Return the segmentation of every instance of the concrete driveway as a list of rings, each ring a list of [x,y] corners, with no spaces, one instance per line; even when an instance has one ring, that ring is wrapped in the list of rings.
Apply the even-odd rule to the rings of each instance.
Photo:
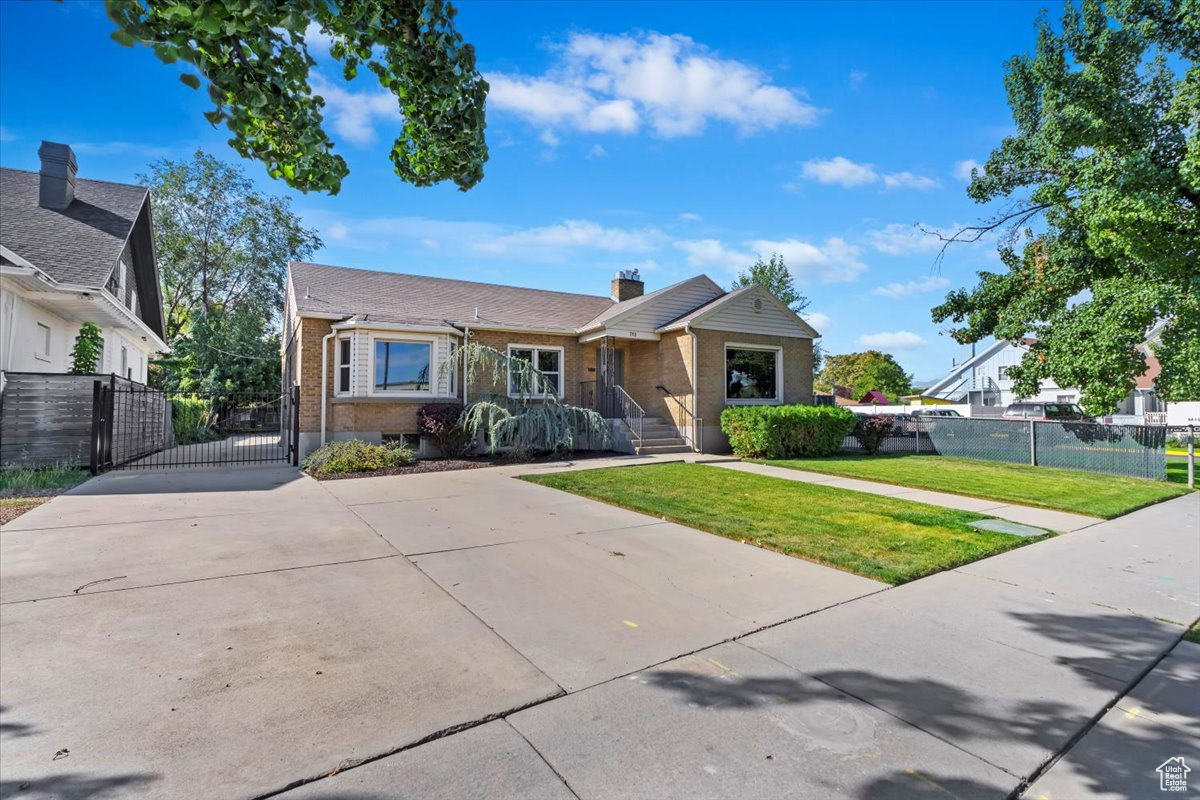
[[[401,750],[406,752],[347,773],[342,788],[358,780],[381,780],[395,789],[379,796],[571,797],[566,785],[505,718],[514,711],[637,672],[759,629],[884,589],[882,584],[512,479],[523,467],[318,483],[286,467],[110,473],[21,517],[0,533],[0,671],[3,797],[258,797]],[[302,788],[300,796],[335,797],[323,779]],[[473,770],[446,770],[469,756]]]

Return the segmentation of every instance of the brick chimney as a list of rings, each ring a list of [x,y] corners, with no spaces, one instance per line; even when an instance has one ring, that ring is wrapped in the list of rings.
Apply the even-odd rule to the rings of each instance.
[[[611,296],[613,300],[620,302],[642,296],[644,292],[644,284],[640,277],[637,269],[618,271],[611,284]]]
[[[43,141],[38,152],[41,160],[39,198],[39,205],[45,208],[59,210],[68,209],[74,198],[77,167],[76,159],[70,146],[65,144]]]

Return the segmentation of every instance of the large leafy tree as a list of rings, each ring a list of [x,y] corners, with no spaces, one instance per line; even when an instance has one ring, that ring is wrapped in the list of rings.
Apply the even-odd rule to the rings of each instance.
[[[783,256],[773,253],[768,260],[764,261],[760,258],[746,269],[741,271],[731,285],[732,289],[755,285],[763,286],[795,313],[800,314],[810,306],[810,299],[799,291],[796,286],[794,277],[786,265]],[[821,369],[823,354],[820,344],[814,341],[813,354],[814,373]]]
[[[999,253],[1007,272],[983,272],[975,289],[954,291],[932,312],[935,322],[952,321],[951,335],[962,344],[991,336],[1012,341],[1030,334],[1038,341],[1011,372],[1018,393],[1033,394],[1043,379],[1082,388],[1084,408],[1095,414],[1111,410],[1145,370],[1144,356],[1136,349],[1156,321],[1166,320],[1160,340],[1151,345],[1163,368],[1155,384],[1165,399],[1200,399],[1200,82],[1200,4],[1187,0],[1085,0],[1065,7],[1059,31],[1043,15],[1034,53],[1014,57],[1007,65],[1005,82],[1016,128],[973,176],[968,192],[977,202],[1007,201],[1002,211],[982,224],[959,231],[952,240],[974,240],[996,229],[1005,231]]]
[[[877,390],[883,392],[891,401],[912,393],[912,376],[906,373],[892,355],[875,350],[861,352],[826,356],[824,365],[817,377],[817,385],[828,392],[837,387],[845,387],[856,401],[870,391]]]
[[[747,269],[740,271],[731,288],[736,289],[753,285],[763,286],[795,313],[802,313],[810,304],[810,300],[797,289],[794,279],[782,256],[773,253],[765,263],[760,257]]]
[[[487,157],[484,104],[488,86],[477,70],[474,49],[454,30],[455,7],[440,0],[106,0],[108,15],[117,28],[112,37],[123,45],[145,44],[165,63],[183,62],[197,70],[180,76],[186,85],[199,89],[203,77],[215,107],[205,115],[212,124],[224,123],[232,134],[229,144],[244,157],[263,161],[270,175],[298,189],[337,193],[349,169],[323,126],[324,99],[310,85],[316,61],[310,56],[307,39],[315,29],[330,42],[329,54],[340,63],[345,80],[352,80],[364,65],[396,99],[404,121],[389,154],[399,178],[420,187],[451,179],[464,191],[480,182]]]
[[[305,228],[285,197],[267,196],[255,190],[241,168],[220,161],[200,150],[188,161],[162,160],[151,165],[149,173],[138,178],[151,189],[155,221],[155,246],[161,274],[167,335],[173,354],[159,363],[160,377],[168,388],[219,390],[273,390],[279,379],[278,321],[282,307],[287,262],[307,257],[322,245],[314,230]]]

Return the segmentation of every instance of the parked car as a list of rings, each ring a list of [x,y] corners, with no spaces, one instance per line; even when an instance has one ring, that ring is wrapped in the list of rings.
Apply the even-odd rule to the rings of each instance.
[[[929,433],[935,430],[937,418],[963,418],[956,410],[941,408],[921,408],[911,411],[909,415],[912,421],[914,433]]]
[[[1090,422],[1095,421],[1086,415],[1078,405],[1073,403],[1027,402],[1019,402],[1008,405],[1003,415],[1003,419],[1057,421],[1073,421]]]

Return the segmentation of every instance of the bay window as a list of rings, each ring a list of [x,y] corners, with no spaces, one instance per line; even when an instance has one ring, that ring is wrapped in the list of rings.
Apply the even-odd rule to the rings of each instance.
[[[343,337],[338,339],[337,361],[337,374],[336,393],[341,394],[348,394],[351,390],[351,347],[352,343],[350,337]]]
[[[428,341],[390,340],[377,339],[374,342],[373,391],[377,393],[393,392],[400,393],[432,393],[431,377],[433,370],[433,343]]]
[[[564,397],[564,387],[562,378],[563,358],[563,347],[537,347],[521,345],[509,345],[508,352],[510,359],[519,359],[527,362],[540,372],[558,397]],[[521,394],[510,365],[508,377],[508,391],[512,397]],[[545,385],[539,384],[533,388],[533,395],[540,395]]]
[[[781,348],[774,347],[728,344],[725,351],[725,367],[726,399],[730,404],[747,403],[782,403],[782,383]]]

